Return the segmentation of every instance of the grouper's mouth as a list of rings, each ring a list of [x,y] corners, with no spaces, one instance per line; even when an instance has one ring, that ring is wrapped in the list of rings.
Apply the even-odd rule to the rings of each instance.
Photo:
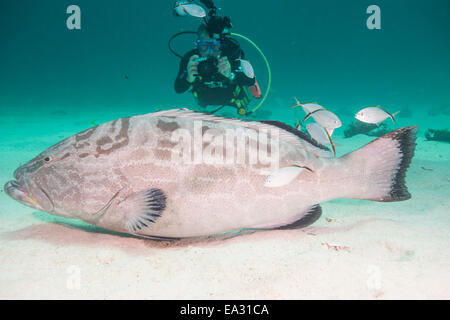
[[[7,182],[4,187],[5,192],[11,197],[17,201],[25,205],[39,210],[44,211],[44,209],[39,202],[32,198],[23,186],[18,182],[14,180]]]

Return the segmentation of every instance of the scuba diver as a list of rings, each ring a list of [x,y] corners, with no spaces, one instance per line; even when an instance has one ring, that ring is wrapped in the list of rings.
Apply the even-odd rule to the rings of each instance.
[[[247,107],[251,100],[250,95],[258,99],[261,98],[261,92],[257,83],[252,66],[245,58],[244,53],[237,40],[231,38],[229,30],[232,26],[229,17],[221,17],[216,15],[216,8],[211,0],[201,2],[210,10],[208,19],[204,18],[204,22],[198,27],[197,33],[196,48],[191,50],[181,57],[179,71],[175,81],[174,88],[177,93],[183,93],[190,90],[201,107],[205,108],[209,105],[221,107],[211,112],[212,114],[226,106],[235,106],[241,116],[248,114]],[[190,2],[182,2],[182,8],[189,8]],[[197,5],[196,9],[203,9]],[[201,12],[196,16],[203,16]]]

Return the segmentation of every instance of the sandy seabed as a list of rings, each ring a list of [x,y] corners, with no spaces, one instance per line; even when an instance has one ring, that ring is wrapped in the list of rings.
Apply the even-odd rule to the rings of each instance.
[[[338,199],[322,204],[323,215],[313,226],[300,230],[263,232],[226,239],[204,242],[158,242],[121,236],[91,226],[81,221],[59,218],[24,206],[8,197],[2,189],[0,193],[0,299],[289,299],[450,299],[450,143],[425,141],[423,131],[434,124],[430,118],[418,134],[416,153],[407,174],[407,184],[413,199],[404,202],[382,203],[358,200]],[[20,118],[4,115],[0,120],[0,185],[12,179],[13,170],[49,146],[90,126],[89,122],[101,120],[55,112],[48,116]],[[345,140],[337,131],[336,136],[340,156],[362,146],[374,138],[360,135]],[[424,123],[422,118],[400,121],[399,126]]]

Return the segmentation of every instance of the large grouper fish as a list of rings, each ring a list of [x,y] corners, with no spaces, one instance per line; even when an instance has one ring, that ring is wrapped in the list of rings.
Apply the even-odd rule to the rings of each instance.
[[[387,202],[407,200],[411,197],[405,184],[405,175],[414,153],[417,127],[406,127],[395,130],[340,158],[334,158],[330,150],[303,133],[281,122],[273,121],[250,121],[220,117],[184,109],[174,109],[119,119],[95,126],[68,138],[47,149],[14,172],[15,180],[7,182],[4,189],[7,194],[24,205],[59,216],[83,220],[91,224],[114,231],[155,239],[174,239],[215,236],[248,230],[275,230],[301,228],[314,223],[321,215],[320,203],[337,198],[350,198]],[[295,177],[276,187],[268,187],[265,183],[267,176],[286,165],[306,169],[295,172]]]

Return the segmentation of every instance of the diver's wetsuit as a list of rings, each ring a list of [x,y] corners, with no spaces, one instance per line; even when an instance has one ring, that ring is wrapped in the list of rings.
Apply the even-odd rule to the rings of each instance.
[[[201,56],[197,48],[186,53],[181,60],[178,75],[175,81],[175,90],[178,94],[187,91],[192,85],[192,91],[197,93],[198,104],[201,106],[214,105],[233,105],[230,101],[234,96],[233,92],[237,86],[251,86],[255,84],[255,78],[248,78],[240,69],[240,59],[244,59],[244,53],[237,43],[226,38],[222,45],[222,56],[227,56],[231,66],[231,71],[236,75],[232,81],[223,75],[217,72],[211,79],[196,80],[191,84],[186,80],[187,76],[187,67],[190,57],[197,55]]]

